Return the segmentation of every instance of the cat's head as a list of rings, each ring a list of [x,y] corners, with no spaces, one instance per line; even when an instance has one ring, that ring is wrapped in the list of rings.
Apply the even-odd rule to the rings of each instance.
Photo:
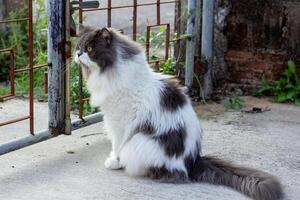
[[[113,29],[109,28],[95,29],[81,25],[79,30],[79,37],[77,43],[75,54],[75,62],[80,64],[86,77],[94,71],[100,71],[100,73],[104,73],[115,68],[115,63],[121,60],[131,59],[134,56],[142,52],[142,48],[136,42],[132,41],[128,38],[117,31]]]

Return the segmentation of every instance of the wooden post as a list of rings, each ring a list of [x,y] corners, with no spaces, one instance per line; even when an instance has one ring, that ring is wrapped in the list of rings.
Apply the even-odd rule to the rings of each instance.
[[[49,117],[49,129],[52,136],[56,136],[65,132],[65,122],[66,116],[65,112],[66,110],[65,106],[66,94],[66,81],[65,74],[66,54],[65,50],[66,40],[65,35],[66,31],[65,10],[65,1],[61,0],[48,0],[47,4],[48,14],[48,48],[49,76],[48,95]]]
[[[64,134],[69,135],[71,134],[71,120],[70,115],[71,109],[70,90],[71,88],[70,79],[71,81],[70,76],[71,50],[70,31],[71,19],[70,6],[70,2],[71,1],[67,0],[65,2],[65,31],[66,45],[65,49],[66,53],[65,60],[66,58],[65,67],[65,80],[66,78],[65,84],[66,82],[65,91],[66,91],[65,94],[66,95],[65,102],[65,130]]]

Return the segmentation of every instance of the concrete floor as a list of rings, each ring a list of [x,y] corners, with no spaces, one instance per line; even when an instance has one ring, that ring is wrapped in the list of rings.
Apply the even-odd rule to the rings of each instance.
[[[103,124],[99,123],[76,131],[70,136],[62,136],[7,154],[0,157],[0,199],[18,200],[29,199],[37,200],[42,199],[46,200],[55,199],[59,200],[114,199],[191,199],[224,200],[242,200],[247,198],[227,188],[202,184],[183,184],[179,185],[158,183],[144,178],[135,178],[129,177],[122,171],[112,171],[105,169],[103,163],[110,150],[110,145],[103,132]],[[195,106],[201,118],[205,133],[203,147],[203,153],[216,155],[242,165],[258,168],[278,176],[282,181],[287,195],[286,200],[298,200],[300,196],[300,108],[292,105],[270,103],[265,99],[257,99],[250,97],[246,97],[247,103],[247,109],[253,106],[268,107],[272,110],[259,114],[246,114],[239,112],[225,112],[222,105],[214,104]],[[7,141],[11,137],[19,137],[12,132],[27,132],[26,122],[21,122],[12,126],[8,126],[0,128],[0,143]],[[9,109],[11,115],[20,113],[22,109],[19,105],[18,109],[10,109],[13,105],[24,104],[27,100],[13,100],[0,104],[0,119],[6,118],[5,110]],[[47,105],[43,103],[36,103],[38,115],[36,120],[41,123],[36,123],[37,129],[45,124]]]

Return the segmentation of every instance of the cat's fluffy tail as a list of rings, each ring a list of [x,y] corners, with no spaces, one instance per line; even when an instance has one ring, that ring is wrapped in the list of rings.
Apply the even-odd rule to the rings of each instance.
[[[264,172],[259,171],[254,169],[239,167],[233,165],[227,162],[211,157],[207,157],[203,156],[200,162],[196,162],[194,168],[194,173],[192,176],[195,181],[228,186],[256,200],[278,200],[282,199],[284,195],[281,184],[275,177]]]

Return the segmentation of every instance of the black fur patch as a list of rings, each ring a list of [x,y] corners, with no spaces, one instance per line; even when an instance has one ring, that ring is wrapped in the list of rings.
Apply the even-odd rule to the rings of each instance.
[[[181,107],[182,107],[186,104],[187,100],[187,98],[183,92],[174,81],[168,80],[163,80],[164,86],[165,86],[161,93],[160,101],[161,107],[169,111],[174,111]]]
[[[195,181],[200,174],[204,171],[206,167],[205,162],[203,162],[203,160],[200,155],[200,146],[199,142],[196,142],[195,147],[196,145],[196,148],[193,153],[191,153],[187,156],[186,156],[184,160],[185,166],[189,176],[190,180]]]
[[[144,134],[151,135],[155,134],[155,131],[153,125],[148,121],[145,122],[141,124],[137,127],[136,132],[140,132]]]
[[[206,168],[206,166],[201,157],[198,152],[198,154],[194,155],[194,156],[191,154],[186,157],[185,158],[184,160],[185,166],[188,172],[188,175],[191,181],[197,181],[197,180],[200,175]]]
[[[180,170],[174,170],[170,171],[164,166],[160,167],[152,167],[148,169],[148,174],[147,174],[150,178],[162,181],[163,182],[172,183],[176,183],[185,182],[188,180],[187,176],[185,172]]]
[[[177,157],[183,154],[185,148],[184,145],[186,136],[186,132],[185,127],[184,127],[181,126],[176,129],[171,129],[167,132],[163,133],[160,135],[155,137],[164,148],[165,152],[169,157],[173,157],[174,155]]]

